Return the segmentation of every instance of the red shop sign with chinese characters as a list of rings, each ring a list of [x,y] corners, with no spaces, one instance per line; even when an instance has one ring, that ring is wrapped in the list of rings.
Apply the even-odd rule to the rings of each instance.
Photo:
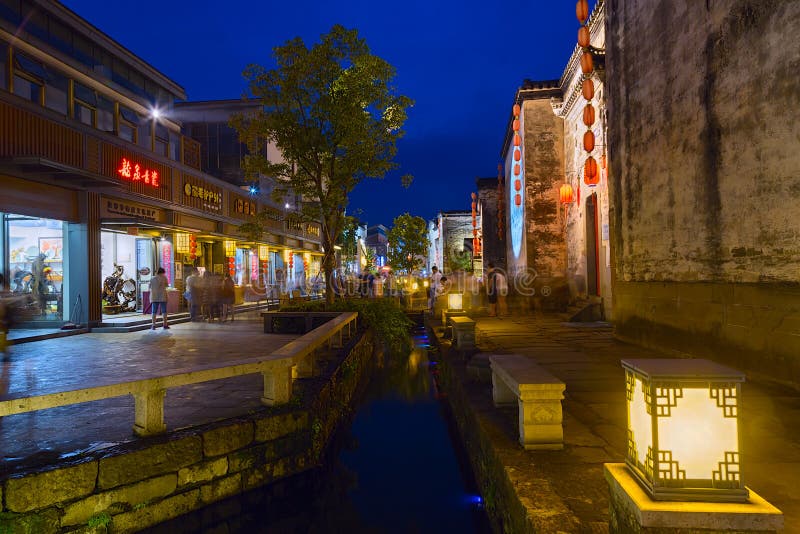
[[[127,158],[122,158],[119,168],[117,170],[117,174],[121,177],[130,181],[137,182],[142,182],[156,188],[160,186],[160,176],[158,171],[146,168],[138,163],[134,162]]]

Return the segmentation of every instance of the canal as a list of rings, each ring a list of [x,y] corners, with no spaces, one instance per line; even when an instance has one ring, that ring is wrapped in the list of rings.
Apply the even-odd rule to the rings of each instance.
[[[349,418],[343,421],[332,442],[323,467],[222,502],[150,529],[150,533],[200,532],[251,533],[359,532],[372,533],[490,533],[490,527],[449,411],[449,406],[437,387],[436,354],[423,327],[412,332],[414,347],[409,355],[387,357],[378,365]]]

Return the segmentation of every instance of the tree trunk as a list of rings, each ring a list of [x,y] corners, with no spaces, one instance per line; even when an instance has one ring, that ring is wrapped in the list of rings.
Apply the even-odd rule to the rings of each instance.
[[[326,299],[326,304],[332,304],[335,298],[335,294],[333,288],[333,278],[332,274],[335,266],[335,252],[334,245],[327,238],[327,233],[323,231],[323,236],[322,245],[324,249],[323,261],[322,262],[325,275]]]

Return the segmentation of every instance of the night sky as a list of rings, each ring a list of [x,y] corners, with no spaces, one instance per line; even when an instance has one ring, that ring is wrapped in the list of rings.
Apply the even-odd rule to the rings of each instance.
[[[298,0],[278,2],[268,1],[148,0],[128,1],[66,0],[65,5],[185,88],[189,100],[239,99],[247,87],[241,72],[251,62],[272,68],[271,48],[299,35],[310,47],[336,23],[358,30],[373,52],[395,66],[397,73],[395,84],[399,91],[415,100],[396,159],[401,167],[382,180],[370,180],[359,185],[351,196],[350,213],[358,210],[364,223],[390,225],[395,216],[405,212],[431,219],[440,210],[469,210],[471,192],[475,190],[475,177],[496,177],[503,137],[515,92],[524,79],[543,80],[559,78],[575,45],[578,25],[574,2],[561,0],[496,1],[476,0],[407,0],[403,2]],[[401,187],[399,176],[408,172],[416,177],[409,190]]]

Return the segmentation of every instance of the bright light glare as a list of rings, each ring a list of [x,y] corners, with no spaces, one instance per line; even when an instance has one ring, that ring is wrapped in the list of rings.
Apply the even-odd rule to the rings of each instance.
[[[289,203],[285,203],[285,209],[289,209],[290,208],[290,204]]]
[[[154,119],[159,119],[161,115],[161,111],[156,108],[155,108],[151,110],[151,114]]]
[[[712,479],[712,470],[719,469],[718,462],[725,462],[725,452],[738,452],[737,427],[737,418],[723,416],[723,409],[718,407],[715,399],[711,398],[707,388],[683,388],[683,398],[678,400],[677,406],[672,409],[670,417],[658,417],[659,444],[661,449],[672,451],[672,459],[678,462],[680,468],[686,470],[686,477],[692,479]]]
[[[633,398],[628,402],[629,416],[629,425],[636,447],[636,454],[638,462],[643,465],[646,465],[646,457],[648,449],[652,447],[652,432],[651,423],[652,419],[650,415],[647,411],[642,385],[642,381],[637,377],[634,384]]]

